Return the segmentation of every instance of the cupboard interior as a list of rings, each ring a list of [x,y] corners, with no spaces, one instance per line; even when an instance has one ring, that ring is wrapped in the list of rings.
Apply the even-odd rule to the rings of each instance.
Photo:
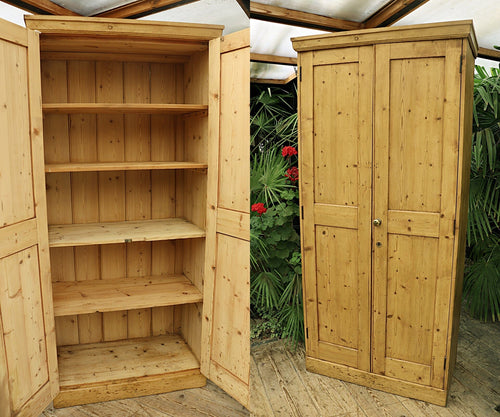
[[[205,241],[208,129],[208,42],[191,43],[75,37],[43,36],[41,40],[42,100],[44,111],[44,147],[50,251],[61,389],[75,385],[98,383],[112,379],[122,379],[199,370],[200,363]],[[80,104],[76,111],[69,104]],[[89,365],[96,370],[89,374]]]

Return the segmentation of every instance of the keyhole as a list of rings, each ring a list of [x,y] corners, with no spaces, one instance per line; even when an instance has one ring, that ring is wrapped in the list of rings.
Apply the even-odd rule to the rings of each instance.
[[[376,246],[379,247],[383,246],[382,245],[382,242],[378,241],[377,243],[376,241]]]

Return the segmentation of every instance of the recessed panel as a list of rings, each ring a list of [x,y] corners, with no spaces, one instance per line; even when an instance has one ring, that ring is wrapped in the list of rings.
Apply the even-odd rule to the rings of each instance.
[[[358,255],[357,230],[331,227],[316,226],[316,242],[317,256],[316,260],[319,340],[344,347],[354,348],[358,347],[358,313],[359,309],[358,280]]]
[[[34,208],[31,159],[31,147],[27,81],[28,77],[27,70],[26,48],[3,41],[0,45],[0,140],[0,202],[0,227],[16,223],[34,217]]]
[[[389,209],[434,212],[439,212],[441,204],[441,185],[444,102],[445,101],[444,58],[427,58],[392,60],[390,65],[389,152]]]
[[[13,254],[0,260],[0,310],[3,328],[5,348],[9,370],[9,387],[14,410],[18,410],[48,379],[47,356],[44,328],[44,321],[41,302],[41,291],[39,279],[38,253],[37,246],[29,248]]]
[[[438,259],[438,239],[413,236],[388,235],[387,295],[387,312],[386,357],[430,365],[432,358],[434,312]]]
[[[359,100],[358,69],[358,63],[345,63],[347,64],[324,65],[314,67],[314,150],[315,202],[340,205],[355,206],[358,202],[358,151],[359,125],[358,121],[359,113],[358,104]]]
[[[211,360],[229,371],[241,381],[248,381],[249,367],[250,343],[246,330],[250,318],[249,309],[245,306],[248,301],[249,287],[249,273],[248,268],[249,242],[221,234],[217,234],[217,264],[214,294],[212,345]],[[237,311],[247,314],[232,314]]]

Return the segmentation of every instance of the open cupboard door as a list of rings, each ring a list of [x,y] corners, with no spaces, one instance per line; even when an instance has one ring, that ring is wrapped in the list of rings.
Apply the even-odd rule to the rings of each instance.
[[[58,375],[49,260],[43,160],[41,97],[40,88],[40,66],[38,34],[0,19],[0,157],[0,417],[39,415],[58,393]]]
[[[201,372],[247,408],[249,399],[250,345],[249,312],[249,289],[250,285],[249,256],[250,245],[249,238],[249,93],[249,64],[250,60],[249,29],[225,36],[220,44],[220,80],[211,80],[210,99],[217,99],[220,94],[220,111],[217,116],[220,129],[217,146],[209,146],[213,151],[209,156],[209,166],[215,166],[219,175],[209,174],[209,188],[218,192],[207,196],[211,215],[207,222],[207,235],[215,233],[215,245],[207,248],[207,268],[204,286],[205,296],[204,301],[203,340],[205,344],[201,360]],[[214,87],[220,84],[218,93]],[[218,123],[212,119],[211,123]]]

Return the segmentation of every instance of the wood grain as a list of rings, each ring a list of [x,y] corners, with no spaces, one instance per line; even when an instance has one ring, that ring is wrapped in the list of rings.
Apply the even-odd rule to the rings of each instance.
[[[196,238],[205,236],[205,231],[194,225],[182,219],[173,218],[167,219],[135,221],[62,225],[49,226],[49,241],[51,247],[78,246],[97,244],[106,244],[130,242]]]
[[[88,172],[97,171],[101,172],[106,171],[143,170],[165,170],[188,169],[206,169],[207,165],[202,163],[190,162],[182,162],[178,161],[170,162],[144,162],[117,162],[81,163],[59,164],[46,164],[45,169],[46,173],[65,172]]]
[[[146,104],[138,102],[128,103],[83,103],[55,103],[43,104],[42,108],[45,113],[55,113],[68,114],[77,113],[122,114],[132,113],[133,114],[186,114],[207,111],[207,106],[203,105],[189,104]]]
[[[127,310],[159,306],[165,306],[199,302],[203,300],[201,293],[187,278],[181,275],[155,276],[124,279],[112,279],[54,283],[53,289],[54,295],[54,314],[58,316],[111,311]]]

